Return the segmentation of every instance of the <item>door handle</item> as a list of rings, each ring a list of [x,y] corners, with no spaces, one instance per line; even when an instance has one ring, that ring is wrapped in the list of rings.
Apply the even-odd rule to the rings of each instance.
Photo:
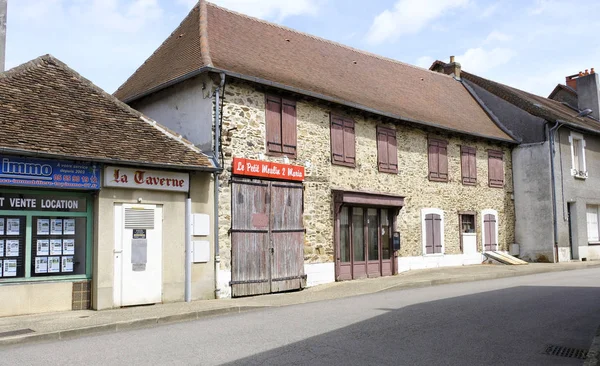
[[[272,246],[270,249],[269,247],[269,251],[272,255],[274,253],[274,249]]]

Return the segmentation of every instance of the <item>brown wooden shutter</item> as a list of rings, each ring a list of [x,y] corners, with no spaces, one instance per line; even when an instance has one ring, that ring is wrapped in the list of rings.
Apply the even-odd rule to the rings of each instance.
[[[476,182],[476,149],[471,147],[463,146],[461,148],[461,164],[462,180],[463,184],[468,185],[474,185]]]
[[[426,228],[425,233],[426,236],[425,241],[425,246],[426,254],[442,253],[441,230],[441,216],[437,214],[427,214],[425,217],[425,224]]]
[[[396,131],[391,129],[389,134],[388,132],[388,155],[389,171],[393,173],[398,173],[398,159],[397,144]]]
[[[350,166],[355,166],[356,155],[355,148],[355,128],[354,121],[349,119],[344,119],[344,161]]]
[[[344,163],[344,128],[343,121],[336,117],[331,114],[331,141],[332,159],[332,163]]]
[[[270,96],[266,96],[266,131],[267,151],[270,152],[282,153],[283,152],[281,116],[282,117],[281,109],[282,107],[281,98]]]
[[[378,170],[384,172],[389,171],[388,150],[388,139],[387,134],[384,129],[377,127],[377,139],[378,161]]]
[[[504,185],[504,179],[503,156],[503,151],[488,150],[488,169],[489,187],[495,187],[502,188]]]
[[[485,234],[484,243],[486,251],[494,251],[497,249],[496,234],[496,219],[495,215],[489,214],[484,215],[484,224]]]
[[[282,99],[282,118],[281,122],[282,136],[282,152],[291,157],[296,157],[297,149],[297,128],[296,107],[296,103],[293,101]]]
[[[434,231],[433,224],[434,226],[433,214],[427,214],[425,217],[425,224],[426,228],[425,233],[426,238],[425,239],[425,244],[426,254],[433,254],[434,252]]]
[[[437,181],[448,182],[448,169],[447,146],[447,142],[442,140],[432,139],[428,139],[428,151],[429,173],[429,179],[433,181]]]

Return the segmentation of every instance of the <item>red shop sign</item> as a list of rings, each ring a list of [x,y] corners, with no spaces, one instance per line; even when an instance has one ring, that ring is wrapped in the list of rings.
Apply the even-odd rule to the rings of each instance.
[[[304,167],[300,166],[262,161],[233,157],[233,174],[238,175],[250,176],[288,180],[303,181],[304,179]]]

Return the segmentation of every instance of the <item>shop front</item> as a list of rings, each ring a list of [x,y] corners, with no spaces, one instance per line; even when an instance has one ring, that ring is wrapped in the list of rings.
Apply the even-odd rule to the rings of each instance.
[[[336,258],[336,281],[373,277],[388,276],[397,273],[396,259],[394,253],[400,249],[400,238],[399,233],[395,231],[396,219],[400,209],[404,206],[404,197],[390,195],[348,191],[333,190],[334,210],[334,234]]]
[[[0,316],[39,312],[90,308],[90,283],[92,277],[93,209],[94,196],[100,187],[100,170],[94,163],[38,159],[2,155],[0,170],[0,296],[2,300]]]

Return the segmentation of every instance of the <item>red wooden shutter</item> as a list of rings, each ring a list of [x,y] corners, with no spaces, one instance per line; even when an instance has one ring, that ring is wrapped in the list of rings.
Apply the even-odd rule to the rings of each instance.
[[[282,136],[282,152],[287,155],[291,157],[296,157],[297,149],[297,129],[296,106],[295,102],[293,101],[282,99],[282,118],[281,122]]]
[[[267,152],[276,152],[280,153],[283,152],[282,140],[281,111],[281,98],[271,96],[267,96],[266,101],[266,130]]]
[[[488,150],[488,168],[489,186],[502,188],[504,185],[504,180],[503,157],[503,151]]]
[[[386,132],[384,129],[377,127],[377,139],[378,161],[378,170],[385,172],[389,170],[388,151],[388,137]]]
[[[398,173],[398,162],[397,149],[397,145],[396,130],[390,130],[387,137],[388,139],[388,157],[389,171],[393,173]]]
[[[331,114],[331,141],[332,159],[332,163],[337,163],[344,162],[344,128],[343,121],[336,117]]]
[[[355,150],[355,130],[354,121],[349,119],[344,119],[344,162],[351,166],[355,166],[355,159],[356,155]]]
[[[475,148],[463,146],[461,148],[461,162],[462,180],[463,184],[468,185],[474,185],[476,182],[476,152]]]

